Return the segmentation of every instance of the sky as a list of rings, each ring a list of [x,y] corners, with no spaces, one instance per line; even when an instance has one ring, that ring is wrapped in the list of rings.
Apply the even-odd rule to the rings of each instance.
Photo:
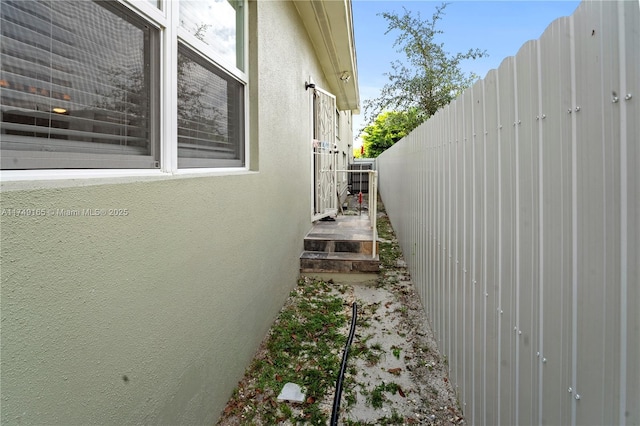
[[[443,31],[435,40],[444,44],[445,51],[454,54],[476,48],[487,51],[488,57],[462,62],[461,67],[466,74],[472,72],[484,78],[490,69],[498,68],[504,58],[516,55],[520,47],[529,40],[538,39],[549,25],[557,18],[571,15],[579,5],[580,1],[513,1],[449,0],[449,4],[445,9],[443,18],[439,22],[437,28]],[[378,14],[385,12],[396,12],[401,15],[404,7],[413,13],[419,13],[422,21],[430,21],[436,7],[442,1],[420,0],[400,1],[352,0],[352,4],[361,106],[361,114],[354,116],[354,136],[358,135],[364,126],[364,103],[367,99],[375,98],[388,79],[384,74],[391,70],[390,63],[395,59],[404,59],[404,54],[397,53],[393,45],[399,33],[393,32],[385,35],[388,26],[386,20]],[[360,142],[357,138],[354,146],[359,146]]]

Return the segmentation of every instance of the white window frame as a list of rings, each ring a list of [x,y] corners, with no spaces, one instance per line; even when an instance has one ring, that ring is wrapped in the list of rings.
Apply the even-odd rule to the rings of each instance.
[[[179,26],[179,2],[170,0],[162,0],[161,8],[157,8],[145,0],[116,0],[160,31],[160,79],[159,108],[160,124],[158,130],[160,141],[160,169],[60,169],[6,170],[0,170],[0,182],[33,181],[42,180],[53,181],[75,179],[124,178],[156,177],[162,179],[175,175],[222,175],[249,172],[250,157],[249,88],[249,10],[248,0],[243,0],[243,71],[236,68],[234,64],[230,64],[221,56],[191,35]],[[221,69],[244,85],[244,139],[243,143],[244,155],[244,166],[232,167],[214,167],[178,168],[177,89],[177,71],[178,41],[193,50],[213,65]]]

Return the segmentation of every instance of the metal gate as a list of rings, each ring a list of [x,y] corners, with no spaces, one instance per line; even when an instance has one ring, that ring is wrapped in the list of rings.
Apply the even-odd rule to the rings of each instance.
[[[336,170],[337,166],[336,125],[336,101],[335,96],[319,88],[315,88],[313,94],[313,143],[312,147],[313,163],[313,221],[317,220],[337,213],[337,179]]]

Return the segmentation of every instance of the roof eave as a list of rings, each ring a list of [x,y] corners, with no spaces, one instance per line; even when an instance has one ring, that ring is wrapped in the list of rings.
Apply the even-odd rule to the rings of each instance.
[[[351,0],[330,0],[326,1],[314,0],[298,0],[294,3],[309,35],[320,62],[321,66],[329,85],[329,90],[336,95],[337,106],[339,110],[350,110],[357,114],[360,109],[356,55],[351,4]]]

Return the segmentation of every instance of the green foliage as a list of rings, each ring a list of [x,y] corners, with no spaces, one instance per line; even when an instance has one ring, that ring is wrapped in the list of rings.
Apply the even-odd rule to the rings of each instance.
[[[388,216],[378,217],[377,224],[378,237],[385,241],[379,242],[379,254],[381,265],[384,270],[392,270],[396,269],[396,260],[403,255],[398,242],[394,237],[393,230]],[[381,281],[385,281],[382,278]]]
[[[421,123],[421,115],[417,108],[411,108],[405,112],[390,111],[379,114],[372,125],[367,126],[363,131],[362,139],[364,144],[365,156],[369,158],[374,158],[383,152],[405,136]]]
[[[453,55],[445,51],[443,43],[438,43],[436,37],[444,32],[436,27],[442,18],[447,4],[444,3],[437,7],[430,21],[423,21],[418,12],[412,12],[405,8],[403,15],[393,12],[381,13],[388,22],[387,34],[394,32],[399,33],[394,44],[398,52],[404,53],[406,61],[397,60],[391,63],[391,71],[385,74],[388,78],[388,82],[382,89],[378,97],[364,102],[365,120],[371,123],[372,117],[378,117],[385,111],[404,111],[415,117],[406,123],[405,134],[436,113],[438,109],[448,104],[479,77],[473,73],[466,75],[460,68],[461,61],[471,60],[487,56],[486,50],[470,49],[466,52]],[[398,140],[393,137],[382,140],[390,146]],[[373,149],[371,154],[378,154],[388,147],[380,146],[383,150]]]
[[[353,150],[353,157],[356,158],[362,158],[363,156],[361,152],[361,148],[359,147],[354,147]]]
[[[283,308],[270,330],[269,335],[246,373],[247,380],[241,382],[223,413],[228,416],[233,416],[244,424],[278,424],[287,421],[291,424],[325,425],[328,421],[326,412],[321,409],[320,403],[333,388],[340,368],[341,352],[347,338],[341,330],[346,324],[347,318],[344,312],[343,299],[337,296],[325,282],[314,280],[301,280],[298,287],[291,292],[289,301]],[[303,403],[297,404],[276,401],[276,396],[287,381],[301,384],[308,398]]]
[[[382,382],[382,383],[374,388],[368,398],[368,402],[370,403],[373,408],[382,408],[383,402],[387,399],[384,393],[387,392],[395,395],[401,387],[395,383],[386,383]]]
[[[401,348],[396,346],[393,346],[391,347],[393,355],[398,359],[400,358]]]

